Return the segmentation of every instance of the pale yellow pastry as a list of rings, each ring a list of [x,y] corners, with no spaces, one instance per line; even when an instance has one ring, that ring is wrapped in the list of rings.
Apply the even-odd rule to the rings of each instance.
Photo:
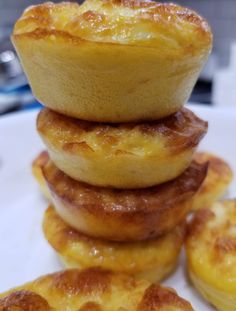
[[[192,209],[196,210],[210,206],[215,202],[220,199],[226,192],[229,185],[233,178],[233,174],[232,170],[227,162],[221,158],[216,155],[205,152],[200,153],[196,153],[193,159],[199,163],[204,163],[208,162],[209,163],[207,176],[199,189],[194,197],[192,204]]]
[[[189,276],[197,290],[202,294],[204,298],[221,311],[235,311],[236,305],[236,200],[229,200],[213,204],[211,207],[197,211],[193,219],[190,223],[186,243],[186,248]]]
[[[89,269],[80,271],[75,269],[50,274],[42,277],[22,286],[12,289],[7,292],[0,295],[0,311],[112,311],[194,311],[189,302],[179,297],[174,290],[143,280],[137,281],[128,275],[95,269]]]
[[[195,116],[190,110],[184,108],[175,114],[162,120],[142,123],[108,124],[103,124],[79,120],[61,115],[49,109],[44,109],[39,113],[37,121],[37,129],[48,149],[50,157],[56,166],[72,178],[93,185],[98,186],[129,189],[150,187],[173,179],[180,175],[190,164],[195,150],[198,144],[207,131],[207,123]]]
[[[162,237],[146,241],[136,242],[111,242],[104,240],[89,237],[72,228],[61,219],[52,206],[47,209],[44,216],[43,229],[45,237],[58,254],[67,268],[83,268],[98,267],[111,270],[117,272],[121,272],[133,275],[137,278],[146,279],[153,282],[158,282],[165,278],[175,269],[180,251],[185,237],[185,223],[178,226]]]
[[[107,240],[122,241],[128,241],[143,240],[159,236],[171,230],[185,219],[185,217],[191,208],[191,200],[205,178],[207,171],[207,165],[197,163],[193,162],[187,170],[175,180],[150,188],[134,190],[121,190],[96,187],[76,181],[72,179],[57,168],[50,160],[43,168],[43,173],[51,193],[52,197],[52,202],[62,219],[74,228],[87,235]]]
[[[48,107],[63,114],[77,118],[91,121],[114,122],[122,122],[159,119],[178,111],[188,99],[199,73],[207,59],[212,46],[212,36],[210,28],[205,20],[192,10],[174,4],[135,0],[87,0],[80,6],[75,3],[63,2],[59,4],[54,4],[50,2],[35,6],[30,6],[16,23],[13,31],[12,39],[30,83],[34,94],[39,101]]]

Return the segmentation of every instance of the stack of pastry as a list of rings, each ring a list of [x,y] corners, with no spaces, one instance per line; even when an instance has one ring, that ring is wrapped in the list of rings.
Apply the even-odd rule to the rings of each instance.
[[[47,107],[40,112],[37,121],[37,129],[47,147],[50,158],[43,166],[43,177],[47,183],[52,204],[46,212],[43,225],[46,238],[59,254],[66,266],[83,268],[99,267],[127,273],[154,281],[160,281],[174,269],[184,237],[186,215],[191,208],[191,202],[206,176],[207,165],[193,161],[194,151],[207,130],[207,123],[183,106],[188,99],[197,78],[211,50],[212,38],[210,29],[206,21],[191,10],[172,4],[127,0],[114,1],[86,0],[82,5],[67,3],[58,4],[48,3],[28,8],[17,22],[14,30],[13,41],[21,60],[35,96]]]

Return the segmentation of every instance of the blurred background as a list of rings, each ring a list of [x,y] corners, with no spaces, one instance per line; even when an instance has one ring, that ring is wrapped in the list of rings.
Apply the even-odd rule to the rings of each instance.
[[[179,4],[189,7],[197,11],[207,19],[211,25],[214,36],[214,45],[213,52],[200,77],[196,85],[190,101],[209,105],[229,107],[236,107],[236,0],[177,0]],[[29,109],[39,106],[31,92],[14,51],[9,38],[14,22],[20,15],[23,9],[30,5],[42,2],[37,0],[0,0],[0,114],[2,114],[22,109]]]

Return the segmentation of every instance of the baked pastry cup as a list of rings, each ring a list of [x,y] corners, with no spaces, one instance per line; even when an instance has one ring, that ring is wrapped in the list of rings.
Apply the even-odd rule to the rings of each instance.
[[[207,175],[204,181],[194,197],[192,204],[192,210],[197,210],[201,208],[205,208],[212,205],[215,202],[222,198],[225,193],[226,193],[227,189],[233,178],[233,173],[231,168],[227,162],[223,159],[214,154],[205,152],[204,152],[194,154],[194,160],[199,163],[204,163],[208,162],[208,170]]]
[[[227,162],[218,156],[211,153],[205,152],[198,152],[194,154],[194,160],[199,163],[204,163],[208,162],[208,167],[207,174],[204,180],[199,189],[194,196],[191,202],[192,206],[192,210],[197,210],[203,208],[207,206],[211,206],[214,202],[221,198],[227,192],[227,188],[232,180],[233,174],[232,170]],[[49,160],[49,156],[46,151],[42,151],[35,159],[32,165],[32,169],[34,173],[34,176],[40,187],[44,195],[47,199],[51,200],[51,196],[42,171],[43,168]]]
[[[117,311],[123,310],[136,311],[154,310],[163,311],[194,311],[189,302],[178,296],[176,292],[172,289],[163,287],[157,284],[153,284],[144,280],[137,281],[133,277],[119,273],[114,273],[97,269],[89,269],[80,271],[75,269],[71,269],[47,275],[39,278],[34,281],[10,290],[0,295],[0,310],[16,310],[63,311],[67,310],[74,311],[83,311],[87,310],[100,311],[108,311],[112,310]]]
[[[204,298],[221,311],[231,311],[235,310],[236,302],[236,234],[235,230],[236,222],[236,200],[230,200],[217,203],[208,208],[197,211],[193,219],[189,225],[188,233],[186,241],[186,248],[189,276],[197,290],[202,294]]]
[[[78,268],[82,269],[86,268],[97,267],[104,269],[108,269],[113,271],[126,273],[134,276],[139,279],[146,279],[152,282],[158,282],[164,279],[175,269],[181,248],[183,244],[185,235],[185,223],[178,226],[164,236],[152,240],[137,242],[111,242],[89,237],[72,228],[60,218],[52,206],[45,212],[43,224],[43,229],[45,237],[49,243],[55,250],[67,268]]]
[[[107,240],[120,241],[128,241],[143,240],[157,237],[171,230],[185,219],[186,215],[191,208],[191,200],[205,178],[207,170],[207,165],[194,163],[180,176],[176,179],[167,183],[157,186],[149,188],[136,190],[121,190],[95,187],[72,179],[57,168],[52,162],[48,162],[43,168],[43,174],[51,193],[53,205],[63,220],[79,231],[90,236]]]
[[[193,11],[174,4],[145,1],[124,0],[116,1],[87,0],[80,6],[74,3],[64,3],[59,4],[47,3],[29,7],[15,24],[12,40],[20,58],[34,94],[39,101],[48,107],[65,115],[85,120],[107,122],[125,122],[147,120],[156,120],[177,112],[188,99],[199,73],[207,59],[212,46],[212,34],[206,20]]]
[[[162,120],[142,123],[108,124],[83,121],[61,115],[49,109],[44,109],[39,113],[37,121],[37,128],[40,135],[48,149],[50,157],[57,167],[73,179],[97,186],[128,189],[150,187],[173,179],[180,175],[190,164],[196,147],[207,131],[207,123],[200,119],[189,110],[184,108],[175,114]]]

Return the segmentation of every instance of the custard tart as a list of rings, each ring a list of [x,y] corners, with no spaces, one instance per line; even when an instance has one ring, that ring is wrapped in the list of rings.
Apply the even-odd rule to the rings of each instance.
[[[190,303],[178,296],[176,292],[172,289],[163,287],[157,284],[153,284],[145,280],[136,281],[133,277],[120,273],[114,273],[97,269],[88,269],[80,271],[75,269],[71,269],[43,276],[22,286],[10,290],[0,295],[0,310],[3,311],[61,311],[125,311],[125,310],[134,311],[194,311]]]
[[[84,121],[64,116],[49,109],[43,109],[39,114],[37,121],[37,129],[47,148],[51,159],[58,168],[73,179],[96,186],[125,189],[145,188],[159,184],[173,179],[179,176],[190,164],[192,160],[194,151],[205,134],[207,130],[207,122],[200,119],[188,109],[184,108],[178,112],[171,116],[161,120],[157,121],[142,123],[127,123],[123,124],[99,123]]]
[[[224,311],[234,311],[236,304],[236,216],[236,200],[226,200],[228,201],[218,202],[204,209],[198,210],[189,224],[186,242],[186,249],[189,275],[193,284],[206,300],[210,302],[217,310]]]
[[[132,0],[86,0],[82,5],[66,2],[55,4],[51,2],[29,7],[22,15],[16,23],[13,31],[12,40],[17,51],[34,94],[39,101],[48,107],[63,114],[80,119],[91,121],[112,122],[124,122],[150,120],[155,120],[165,117],[178,111],[188,99],[201,70],[207,59],[212,47],[212,33],[207,21],[192,10],[170,3],[160,3],[152,1]]]
[[[75,229],[89,236],[106,240],[121,241],[127,241],[144,240],[157,237],[170,231],[177,225],[183,222],[187,214],[191,208],[191,201],[197,191],[200,187],[207,173],[207,164],[200,164],[193,162],[187,170],[177,178],[169,182],[156,186],[143,189],[128,190],[112,189],[92,186],[81,182],[76,181],[65,174],[56,167],[50,160],[43,168],[43,174],[51,193],[52,202],[56,210],[63,220]]]
[[[53,207],[51,205],[44,214],[43,229],[45,237],[49,243],[55,250],[67,268],[77,268],[81,269],[93,267],[99,267],[103,269],[108,269],[113,271],[126,273],[134,276],[138,279],[145,279],[154,282],[159,282],[168,276],[176,267],[178,260],[179,254],[183,244],[185,236],[185,222],[179,225],[170,232],[160,237],[146,241],[130,242],[112,242],[87,236],[72,228],[60,218]]]

